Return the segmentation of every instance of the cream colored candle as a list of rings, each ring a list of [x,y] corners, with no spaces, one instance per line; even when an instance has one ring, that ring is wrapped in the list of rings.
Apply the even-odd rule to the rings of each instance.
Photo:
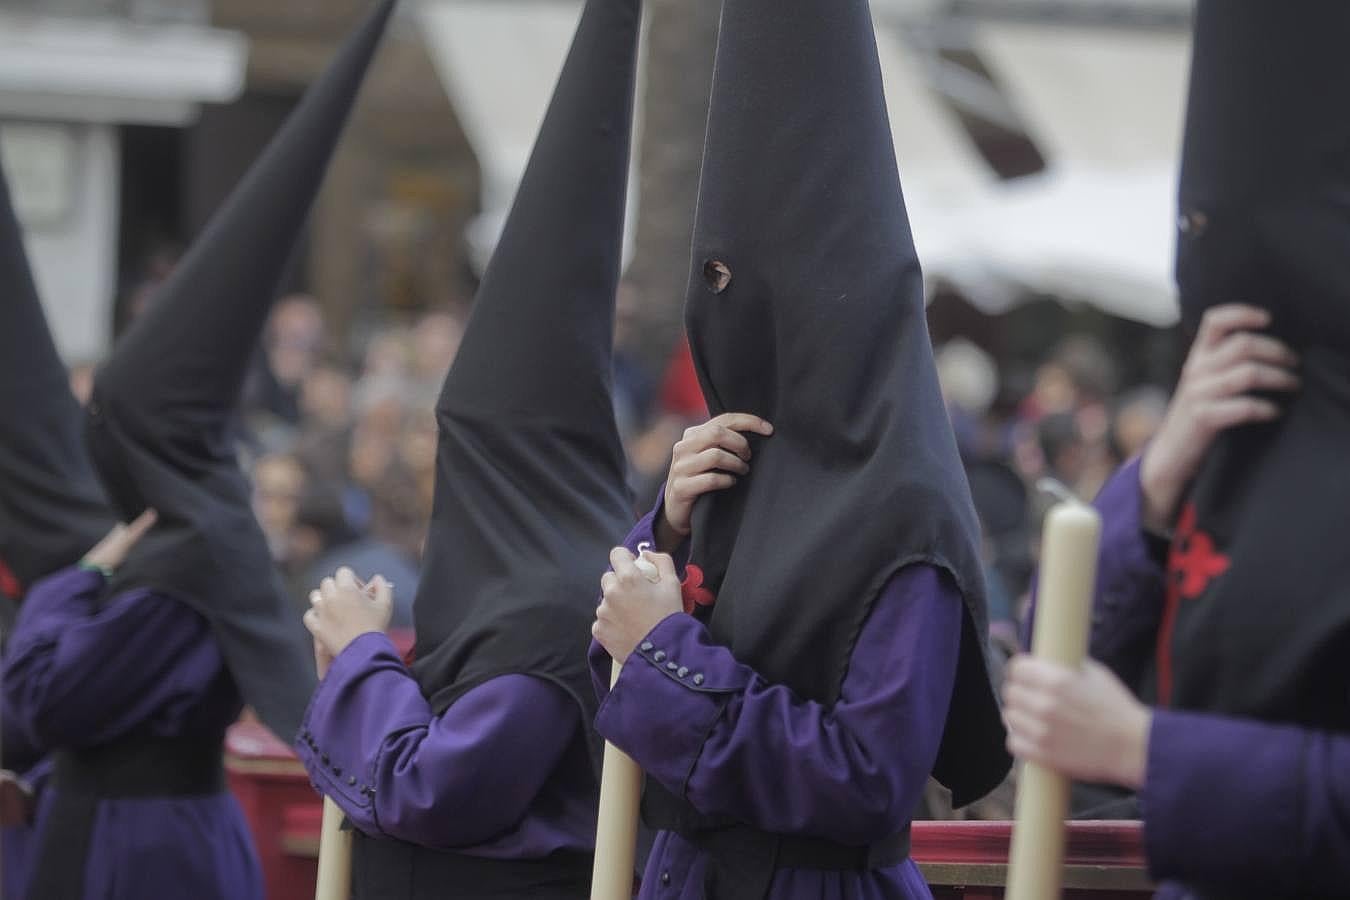
[[[591,900],[632,900],[637,831],[642,779],[642,773],[634,761],[611,743],[605,742],[591,895]],[[611,688],[618,681],[622,664],[615,662],[612,668]]]
[[[350,900],[352,833],[341,828],[345,816],[339,807],[331,798],[324,796],[315,900]]]
[[[1086,652],[1102,520],[1095,510],[1075,501],[1057,505],[1047,516],[1043,536],[1038,595],[1031,653],[1037,657],[1073,667],[1081,665]],[[1070,781],[1066,777],[1029,762],[1020,772],[1016,802],[1016,821],[1012,836],[1006,899],[1011,900],[1051,900],[1060,896]]]
[[[591,894],[591,900],[632,900],[637,831],[643,773],[634,761],[611,743],[605,742]],[[655,565],[643,555],[649,546],[639,545],[635,566],[652,582],[659,581],[659,572]],[[612,664],[611,689],[617,683],[623,666],[616,661]]]

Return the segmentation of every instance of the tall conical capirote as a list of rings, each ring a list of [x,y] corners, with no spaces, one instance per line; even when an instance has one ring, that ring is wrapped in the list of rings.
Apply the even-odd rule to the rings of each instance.
[[[33,582],[77,561],[116,523],[88,459],[82,436],[82,414],[69,386],[68,375],[52,339],[27,258],[20,225],[11,202],[7,181],[0,171],[0,571],[0,597],[16,602]],[[13,609],[0,600],[0,618],[6,626]]]
[[[249,486],[237,463],[231,426],[243,381],[283,274],[397,0],[381,0],[340,50],[196,241],[144,314],[130,329],[96,377],[87,433],[92,459],[115,507],[126,518],[152,506],[161,515],[156,540],[119,572],[114,587],[146,586],[172,593],[210,618],[243,695],[269,727],[286,738],[297,729],[314,684],[311,648],[274,566],[265,539],[251,511]]]
[[[607,566],[607,551],[622,539],[633,517],[611,393],[614,305],[620,271],[641,10],[640,0],[588,0],[508,220],[482,283],[460,349],[437,404],[439,435],[435,503],[415,611],[418,645],[414,669],[434,708],[443,709],[464,691],[500,673],[527,672],[558,682],[588,711],[595,705],[584,660],[599,578]]]
[[[987,621],[977,519],[937,380],[925,318],[922,278],[902,195],[869,4],[864,0],[724,0],[686,301],[686,321],[692,352],[710,411],[756,413],[775,425],[772,437],[753,440],[751,471],[733,489],[700,497],[695,509],[691,561],[716,601],[709,620],[712,636],[772,682],[790,686],[803,698],[831,705],[837,700],[855,642],[879,594],[902,567],[920,562],[944,570],[965,602],[955,693],[935,771],[962,804],[997,786],[1009,766],[987,656]]]
[[[1156,699],[1163,705],[1340,731],[1350,728],[1344,685],[1350,674],[1350,574],[1338,540],[1350,502],[1350,482],[1343,475],[1350,438],[1350,184],[1350,122],[1344,112],[1350,102],[1350,4],[1201,0],[1197,5],[1179,200],[1177,270],[1184,320],[1193,329],[1213,306],[1241,302],[1268,310],[1273,333],[1300,354],[1298,391],[1259,393],[1282,407],[1276,421],[1226,429],[1211,444],[1177,517],[1156,655]]]

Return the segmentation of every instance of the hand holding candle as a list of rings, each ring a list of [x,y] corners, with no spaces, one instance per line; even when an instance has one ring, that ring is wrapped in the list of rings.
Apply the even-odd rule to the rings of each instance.
[[[1091,508],[1075,501],[1057,505],[1047,516],[1042,545],[1042,558],[1032,655],[1075,669],[1082,665],[1086,652],[1101,528],[1101,517]],[[1050,900],[1060,895],[1064,845],[1064,820],[1068,811],[1069,779],[1034,763],[1025,764],[1019,778],[1006,898],[1010,900]]]
[[[637,829],[642,781],[642,773],[634,761],[612,744],[605,742],[591,896],[591,900],[631,900],[635,867]],[[650,582],[659,583],[661,575],[657,565],[648,558],[647,547],[642,545],[632,565]],[[618,680],[623,666],[616,660],[612,666],[611,689]]]
[[[311,593],[311,610],[306,614],[305,623],[315,637],[316,664],[320,678],[325,677],[332,659],[351,639],[334,638],[333,634],[347,634],[354,630],[359,633],[362,626],[344,629],[333,624],[352,617],[370,625],[387,626],[392,608],[392,586],[379,575],[368,584],[358,579],[350,569],[344,567],[331,579],[325,579],[320,589]],[[352,833],[342,829],[344,813],[330,797],[324,796],[315,900],[350,900]],[[361,611],[358,597],[364,599],[371,609]],[[344,609],[358,609],[360,614],[343,616]],[[341,640],[341,647],[329,645]]]

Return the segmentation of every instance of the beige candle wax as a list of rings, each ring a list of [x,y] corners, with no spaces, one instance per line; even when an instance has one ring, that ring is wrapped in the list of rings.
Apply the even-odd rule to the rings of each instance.
[[[1038,596],[1032,646],[1033,656],[1073,667],[1081,665],[1086,652],[1102,520],[1095,510],[1078,502],[1066,502],[1054,508],[1047,516],[1043,536]],[[1020,772],[1016,802],[1016,820],[1011,843],[1007,895],[1008,900],[1051,900],[1060,896],[1070,781],[1065,777],[1029,762]]]

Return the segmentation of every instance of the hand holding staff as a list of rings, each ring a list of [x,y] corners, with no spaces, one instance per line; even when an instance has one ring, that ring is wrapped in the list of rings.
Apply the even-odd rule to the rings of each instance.
[[[591,900],[630,900],[633,892],[637,830],[643,774],[634,761],[611,743],[605,742],[591,894]],[[644,553],[634,560],[625,551],[618,563],[627,563],[653,584],[660,584],[661,571]],[[612,665],[611,688],[618,681],[623,664],[616,658]],[[606,575],[607,587],[614,585],[613,572]]]
[[[353,639],[363,633],[387,627],[392,611],[392,586],[379,575],[368,585],[362,584],[349,568],[338,569],[334,578],[324,579],[319,589],[311,593],[311,608],[305,617],[305,623],[315,638],[316,667],[320,678],[325,677],[332,660]],[[341,829],[345,814],[330,797],[324,796],[315,898],[319,900],[350,900],[352,832]]]
[[[1086,652],[1102,520],[1096,511],[1078,502],[1065,502],[1052,509],[1046,519],[1042,547],[1041,578],[1032,649],[1033,656],[1075,668],[1082,665]],[[1064,820],[1068,811],[1069,779],[1035,763],[1025,763],[1020,776],[1016,804],[1016,820],[1011,845],[1007,894],[1008,900],[1047,900],[1060,896],[1064,847]]]

